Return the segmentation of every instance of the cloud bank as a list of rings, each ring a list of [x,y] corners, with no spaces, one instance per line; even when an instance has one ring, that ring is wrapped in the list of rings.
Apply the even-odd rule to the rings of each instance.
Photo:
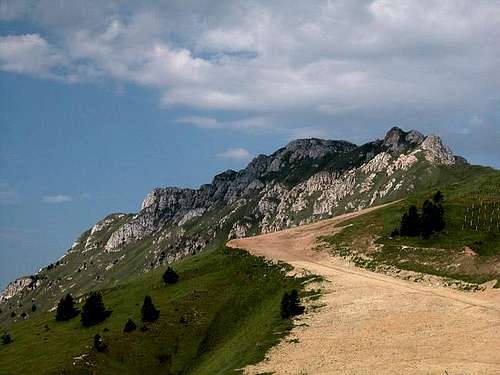
[[[414,111],[433,113],[463,111],[466,117],[481,116],[500,106],[500,3],[489,1],[450,0],[440,1],[381,0],[284,2],[280,1],[253,1],[249,2],[155,1],[86,2],[74,1],[57,2],[16,0],[1,2],[0,19],[7,21],[23,21],[37,32],[1,36],[0,41],[0,70],[68,82],[109,80],[119,84],[128,83],[157,90],[160,105],[167,109],[177,106],[190,108],[198,114],[178,121],[204,128],[250,130],[263,131],[282,127],[303,128],[316,127],[313,134],[324,134],[323,128],[332,122],[347,130],[349,123],[383,122],[384,129],[388,126],[388,119],[402,117]],[[237,121],[222,120],[221,113],[232,113],[239,116]],[[434,120],[436,131],[446,131],[430,114],[427,120]]]

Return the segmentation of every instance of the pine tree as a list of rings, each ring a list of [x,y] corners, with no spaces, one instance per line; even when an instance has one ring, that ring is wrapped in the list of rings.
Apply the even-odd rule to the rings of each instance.
[[[417,207],[413,205],[408,209],[408,212],[404,213],[401,222],[400,230],[400,234],[406,236],[418,236],[421,231],[421,219],[418,213]]]
[[[125,325],[123,331],[124,332],[126,333],[134,331],[137,327],[135,323],[130,319],[129,318]]]
[[[167,268],[163,275],[163,279],[166,285],[167,284],[174,284],[178,281],[179,277],[177,273],[170,267],[167,267]]]
[[[141,309],[142,319],[143,322],[153,322],[157,320],[159,316],[160,311],[156,309],[152,301],[151,297],[147,295],[145,297],[143,305]]]
[[[84,326],[91,326],[99,323],[105,320],[111,313],[105,309],[101,293],[97,292],[91,292],[87,298],[82,311],[81,317],[81,321]]]
[[[79,310],[74,307],[74,301],[71,295],[68,294],[60,300],[57,307],[56,314],[56,321],[66,321],[71,319],[78,315]]]

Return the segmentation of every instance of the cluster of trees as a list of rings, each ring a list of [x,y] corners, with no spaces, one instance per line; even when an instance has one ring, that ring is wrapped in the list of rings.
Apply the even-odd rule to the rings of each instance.
[[[407,212],[404,213],[402,217],[399,230],[395,229],[391,234],[391,236],[395,236],[399,235],[412,237],[421,236],[424,238],[429,238],[434,233],[443,230],[445,226],[444,213],[444,209],[442,203],[444,199],[444,195],[439,191],[437,191],[432,198],[432,200],[425,200],[422,206],[421,214],[415,205],[410,206]]]
[[[302,314],[304,311],[304,307],[300,304],[300,300],[298,294],[298,290],[294,289],[289,293],[285,292],[282,298],[280,311],[282,319],[286,319],[298,315]]]

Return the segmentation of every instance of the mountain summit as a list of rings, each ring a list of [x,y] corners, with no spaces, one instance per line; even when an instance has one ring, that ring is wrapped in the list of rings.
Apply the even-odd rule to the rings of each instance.
[[[425,136],[414,130],[406,132],[395,126],[383,138],[358,146],[349,142],[311,138],[294,140],[270,155],[259,155],[250,162],[247,167],[239,171],[229,170],[214,177],[211,183],[203,185],[196,189],[169,187],[156,188],[146,196],[137,214],[111,214],[82,234],[64,256],[55,263],[43,268],[36,274],[13,281],[0,296],[0,302],[13,306],[33,300],[39,305],[51,308],[62,295],[69,292],[78,295],[93,289],[114,285],[130,276],[146,272],[161,265],[219,245],[229,239],[270,232],[356,210],[403,197],[411,192],[432,187],[451,177],[450,169],[464,167],[465,159],[455,156],[439,137],[432,135]],[[1,314],[0,322],[6,318],[6,314]]]

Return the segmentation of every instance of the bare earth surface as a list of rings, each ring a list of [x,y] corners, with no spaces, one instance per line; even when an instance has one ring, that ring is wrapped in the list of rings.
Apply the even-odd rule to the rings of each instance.
[[[253,254],[287,262],[299,270],[304,270],[323,276],[327,281],[324,286],[324,295],[319,302],[325,306],[300,318],[297,323],[305,323],[296,327],[287,339],[271,350],[267,360],[245,369],[245,373],[254,374],[272,372],[282,374],[500,374],[500,290],[489,289],[483,292],[462,292],[441,287],[430,287],[357,268],[342,260],[314,250],[317,236],[335,233],[337,224],[376,208],[371,208],[359,212],[343,215],[327,220],[274,233],[229,241],[228,246],[246,249]],[[298,339],[298,343],[287,342],[292,339]]]

